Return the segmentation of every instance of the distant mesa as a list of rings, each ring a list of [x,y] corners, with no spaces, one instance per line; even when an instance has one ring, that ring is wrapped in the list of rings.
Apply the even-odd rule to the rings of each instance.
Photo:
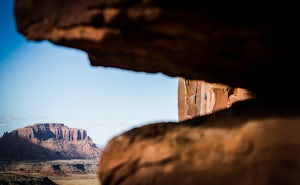
[[[27,160],[33,160],[44,161],[48,160],[69,159],[96,159],[102,154],[102,150],[93,143],[92,139],[87,135],[87,131],[83,129],[70,128],[60,123],[43,123],[39,124],[36,124],[15,130],[9,133],[5,133],[0,139],[0,160],[14,160],[18,161]]]

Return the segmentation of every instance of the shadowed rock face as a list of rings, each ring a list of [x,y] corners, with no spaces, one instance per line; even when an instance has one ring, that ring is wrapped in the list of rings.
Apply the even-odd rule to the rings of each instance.
[[[115,67],[128,70],[149,72],[147,73],[161,72],[167,75],[182,77],[188,81],[199,80],[214,84],[223,84],[231,89],[247,89],[255,94],[256,99],[235,103],[231,106],[232,102],[246,99],[242,93],[239,99],[222,88],[212,93],[220,93],[217,107],[208,106],[210,115],[202,116],[206,109],[198,109],[198,104],[189,104],[190,96],[179,96],[179,101],[183,100],[183,105],[189,105],[179,110],[180,120],[191,119],[178,123],[156,123],[131,130],[112,139],[105,148],[100,161],[99,174],[102,185],[160,185],[164,184],[183,185],[207,184],[212,185],[266,185],[275,184],[298,185],[300,181],[299,141],[300,133],[300,110],[298,105],[300,101],[299,95],[286,95],[296,89],[298,51],[296,51],[297,26],[296,5],[291,0],[278,2],[268,0],[264,1],[255,0],[251,1],[223,0],[210,1],[124,0],[74,0],[70,1],[50,0],[16,0],[15,12],[18,31],[29,40],[48,40],[56,44],[79,49],[86,51],[93,66]],[[219,110],[226,104],[230,105],[229,109]],[[193,86],[185,90],[192,90]]]
[[[282,84],[293,88],[297,74],[296,62],[298,57],[295,47],[295,39],[296,34],[295,23],[297,21],[293,7],[296,7],[293,1],[286,1],[282,3],[271,1],[238,1],[234,0],[226,1],[219,0],[215,1],[199,1],[135,0],[73,0],[69,2],[57,0],[43,0],[43,4],[37,0],[16,0],[15,7],[15,12],[18,31],[30,40],[42,40],[46,39],[60,45],[77,48],[87,52],[92,65],[97,66],[115,67],[129,70],[149,72],[161,72],[170,76],[179,76],[189,79],[198,79],[213,83],[222,83],[234,87],[240,87],[248,89],[254,92],[259,96],[265,98],[274,98],[282,95],[282,91],[274,90]]]

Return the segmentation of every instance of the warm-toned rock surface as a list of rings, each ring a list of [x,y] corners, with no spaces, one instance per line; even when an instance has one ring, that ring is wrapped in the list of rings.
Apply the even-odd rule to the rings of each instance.
[[[42,124],[37,124],[18,129],[13,131],[9,133],[4,134],[0,139],[0,148],[4,150],[0,150],[0,160],[43,160],[66,159],[87,159],[98,158],[102,152],[100,148],[96,147],[91,138],[87,134],[86,130],[66,127],[64,124],[50,123],[46,123]]]
[[[131,130],[116,137],[109,142],[104,151],[100,163],[99,174],[103,185],[160,185],[164,184],[181,185],[193,185],[197,184],[216,185],[226,184],[231,185],[298,185],[300,181],[299,173],[300,169],[300,111],[293,108],[287,108],[283,111],[277,104],[264,104],[251,100],[236,103],[229,108],[206,116],[199,117],[179,123],[162,123],[152,124]]]
[[[232,88],[227,85],[220,84],[216,83],[209,83],[204,81],[198,80],[190,80],[182,78],[179,78],[178,85],[178,117],[179,121],[184,121],[182,120],[190,119],[197,116],[200,116],[212,113],[222,109],[228,108],[235,102],[250,99],[255,97],[254,93],[253,93],[248,90],[241,88]]]
[[[40,177],[27,174],[21,174],[4,172],[0,172],[0,184],[3,185],[58,185],[47,177]]]
[[[168,75],[203,81],[214,84],[225,84],[238,91],[227,96],[227,89],[222,86],[212,91],[215,95],[215,104],[211,104],[200,110],[192,101],[205,97],[189,90],[197,89],[197,85],[187,89],[191,95],[179,97],[186,107],[180,109],[179,117],[193,118],[179,123],[160,123],[147,125],[127,132],[111,140],[105,148],[99,167],[99,176],[103,185],[161,185],[165,184],[180,185],[206,184],[211,185],[278,185],[298,185],[300,181],[300,123],[299,96],[293,92],[297,92],[298,66],[298,55],[297,38],[298,38],[296,1],[261,1],[257,0],[249,1],[228,0],[203,1],[189,0],[185,1],[147,0],[74,0],[70,1],[50,0],[16,0],[15,5],[16,24],[18,31],[29,40],[48,40],[56,44],[80,49],[86,51],[93,66],[115,67],[129,70],[149,72],[161,72]],[[255,94],[257,99],[231,104],[244,96],[242,89],[248,89]],[[213,114],[197,117],[192,117],[209,112]],[[228,109],[220,110],[226,105],[231,105]]]
[[[189,79],[197,79],[209,82],[226,84],[232,87],[242,87],[257,93],[257,95],[266,98],[282,96],[282,92],[275,89],[283,84],[289,87],[294,87],[294,81],[297,77],[297,63],[298,53],[296,49],[295,37],[297,37],[296,26],[298,21],[295,8],[296,4],[292,1],[277,2],[268,0],[264,1],[255,0],[251,1],[224,0],[204,1],[190,0],[186,1],[146,0],[85,0],[73,0],[69,2],[58,0],[46,0],[42,3],[38,0],[16,0],[15,7],[16,20],[18,31],[30,40],[42,40],[46,39],[60,45],[72,47],[87,51],[92,65],[114,67],[138,71],[153,72],[160,72],[172,76],[179,76]]]

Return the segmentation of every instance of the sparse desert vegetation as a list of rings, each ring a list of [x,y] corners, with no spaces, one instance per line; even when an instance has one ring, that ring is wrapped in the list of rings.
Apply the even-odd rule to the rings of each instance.
[[[101,185],[100,181],[98,177],[95,172],[98,162],[97,160],[91,160],[76,159],[72,160],[65,160],[43,161],[40,162],[36,161],[0,161],[0,185],[5,184],[12,184],[12,185],[20,183],[20,182],[25,185],[33,182],[40,183],[45,183],[48,185],[52,184],[63,185]]]
[[[41,176],[37,174],[28,174],[13,172],[0,172],[0,185],[21,185],[19,184],[26,185],[59,185],[57,184],[49,178],[44,176]]]
[[[95,174],[68,174],[64,176],[52,176],[46,177],[42,175],[34,173],[30,173],[8,172],[0,172],[0,184],[11,184],[11,185],[23,183],[21,184],[26,185],[30,185],[34,184],[45,185],[101,185],[100,181],[97,175]]]

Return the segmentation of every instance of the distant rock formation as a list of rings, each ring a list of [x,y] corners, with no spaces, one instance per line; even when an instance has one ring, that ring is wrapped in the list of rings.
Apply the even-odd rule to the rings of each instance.
[[[13,131],[9,133],[5,133],[1,139],[0,137],[0,148],[2,149],[0,152],[0,160],[44,160],[67,159],[91,159],[98,158],[102,153],[101,149],[96,146],[93,142],[91,138],[87,135],[87,131],[83,129],[69,128],[63,124],[53,123],[45,123],[41,124],[37,124],[18,129]]]

